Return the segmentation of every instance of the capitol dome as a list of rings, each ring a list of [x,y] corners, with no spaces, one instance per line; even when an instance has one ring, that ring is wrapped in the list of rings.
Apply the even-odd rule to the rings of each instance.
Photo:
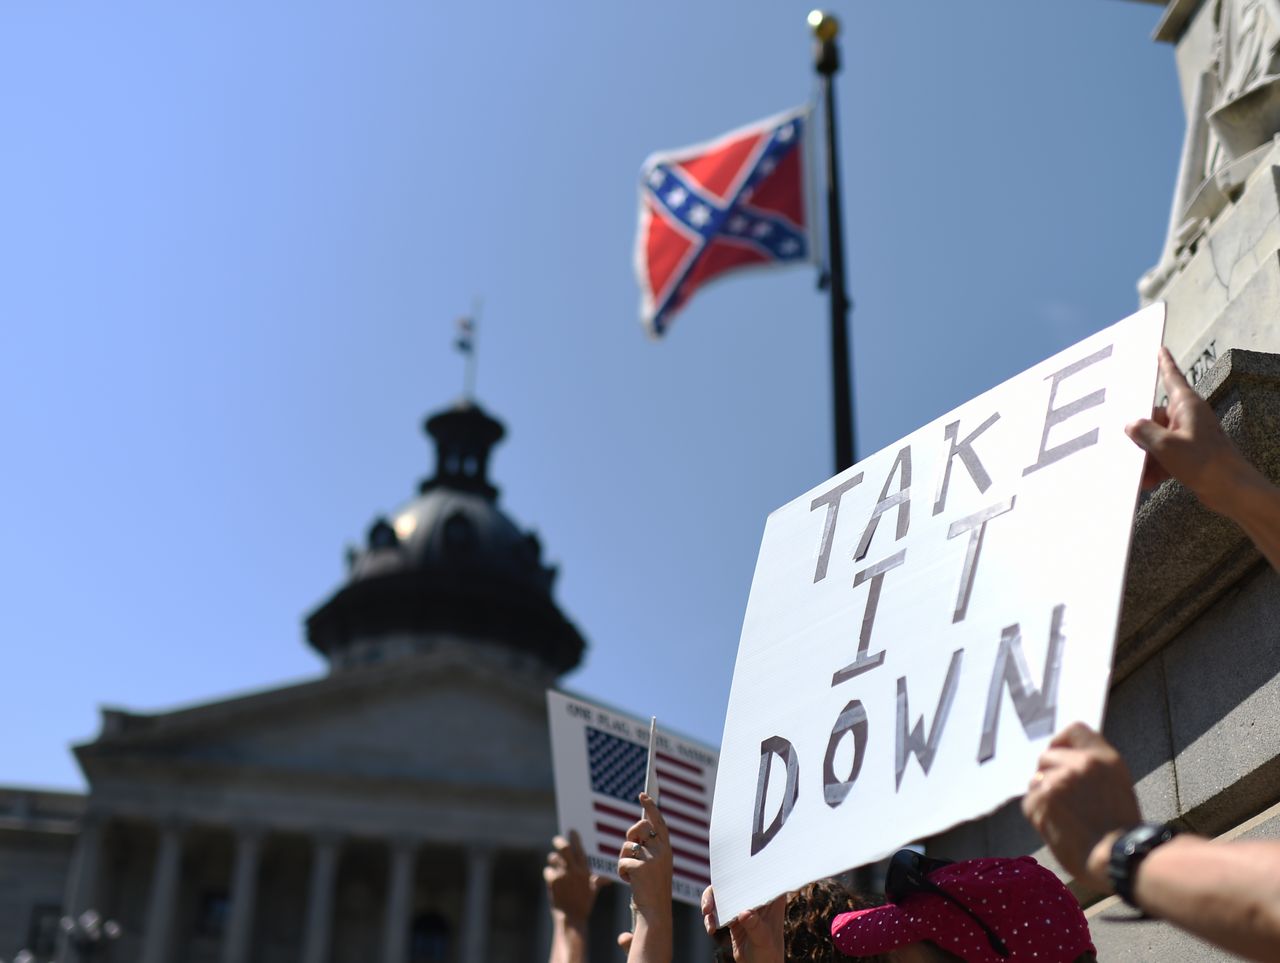
[[[557,569],[543,563],[540,539],[530,531],[524,531],[497,506],[498,490],[487,478],[489,454],[505,433],[503,425],[468,399],[428,418],[425,427],[438,449],[436,473],[421,484],[419,496],[388,518],[380,516],[370,527],[365,546],[350,553],[348,582],[306,619],[308,641],[337,669],[386,659],[389,654],[413,651],[446,639],[493,643],[534,658],[557,675],[578,665],[586,644],[575,626],[563,616],[551,595]]]

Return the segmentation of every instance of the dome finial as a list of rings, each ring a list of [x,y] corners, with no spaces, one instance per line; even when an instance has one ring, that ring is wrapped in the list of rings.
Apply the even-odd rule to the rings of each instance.
[[[477,365],[476,338],[481,305],[481,300],[477,297],[473,301],[471,314],[461,316],[456,319],[456,331],[454,346],[465,359],[463,398],[474,401]]]

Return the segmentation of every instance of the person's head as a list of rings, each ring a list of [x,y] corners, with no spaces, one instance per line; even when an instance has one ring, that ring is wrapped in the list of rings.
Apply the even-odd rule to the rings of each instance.
[[[930,963],[959,960],[969,963],[1084,963],[1093,959],[1094,950],[1085,918],[1076,899],[1054,874],[1026,856],[1016,859],[981,859],[952,863],[930,860],[905,850],[894,857],[885,887],[889,902],[881,906],[842,913],[830,924],[834,943],[846,956],[885,963]]]
[[[788,896],[784,924],[786,963],[843,963],[845,957],[836,949],[831,937],[831,922],[837,915],[878,905],[881,901],[864,898],[851,892],[836,880],[824,879],[806,885]]]

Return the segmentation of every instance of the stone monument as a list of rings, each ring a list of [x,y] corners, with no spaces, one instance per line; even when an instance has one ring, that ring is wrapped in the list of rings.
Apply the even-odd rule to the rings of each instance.
[[[1166,342],[1193,382],[1198,382],[1221,354],[1230,347],[1269,351],[1280,350],[1280,326],[1276,323],[1280,292],[1280,147],[1275,138],[1280,129],[1280,0],[1160,0],[1166,8],[1155,33],[1158,40],[1174,43],[1187,126],[1164,247],[1158,263],[1138,283],[1143,304],[1162,298],[1170,305]]]
[[[1220,839],[1280,837],[1280,579],[1235,525],[1205,510],[1187,490],[1170,481],[1143,500],[1137,513],[1104,731],[1130,765],[1145,818]],[[1242,451],[1274,481],[1280,481],[1280,340],[1280,3],[1276,0],[1146,0],[1165,7],[1154,37],[1174,46],[1188,122],[1165,245],[1158,263],[1138,283],[1143,303],[1163,299],[1170,306],[1165,342]],[[1077,890],[1086,906],[1099,958],[1131,961],[1224,960],[1233,958],[1159,921],[1134,922],[1137,915],[1117,899]],[[1023,818],[1017,800],[993,814],[926,841],[929,851],[954,858],[1028,853],[1061,870]]]

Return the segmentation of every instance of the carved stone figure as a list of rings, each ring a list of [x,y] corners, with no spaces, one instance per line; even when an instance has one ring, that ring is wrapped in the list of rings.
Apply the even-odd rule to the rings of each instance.
[[[1156,297],[1198,239],[1231,200],[1280,129],[1280,0],[1211,0],[1199,15],[1213,17],[1214,36],[1211,59],[1200,65],[1188,111],[1188,126],[1165,247],[1159,264],[1144,277],[1138,286],[1144,300]]]
[[[1280,38],[1280,4],[1275,0],[1226,0],[1221,5],[1219,17],[1219,35],[1223,48],[1219,72],[1224,101],[1234,100],[1248,89],[1253,82],[1265,75],[1273,74],[1276,58],[1277,42]]]

